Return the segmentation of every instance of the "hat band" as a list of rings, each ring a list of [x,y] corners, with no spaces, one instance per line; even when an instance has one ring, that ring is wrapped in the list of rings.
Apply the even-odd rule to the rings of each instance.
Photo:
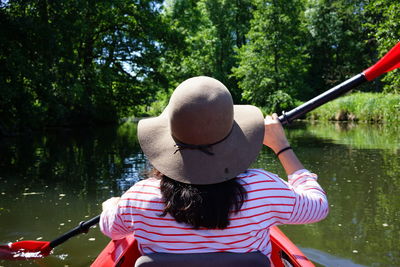
[[[186,149],[195,149],[199,150],[208,155],[214,155],[214,153],[209,149],[212,149],[212,146],[220,143],[227,139],[230,135],[233,129],[233,125],[229,133],[222,139],[221,140],[211,144],[201,145],[199,145],[187,144],[179,141],[173,146],[177,148],[173,154],[174,154],[179,151]]]

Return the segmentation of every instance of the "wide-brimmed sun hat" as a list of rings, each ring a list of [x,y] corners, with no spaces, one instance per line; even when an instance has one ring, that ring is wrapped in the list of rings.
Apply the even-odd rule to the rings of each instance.
[[[262,113],[257,107],[249,105],[233,105],[232,96],[226,87],[216,79],[204,76],[190,78],[181,83],[174,91],[167,106],[160,116],[141,120],[138,125],[138,137],[141,148],[152,165],[163,174],[177,181],[192,184],[211,184],[223,182],[233,178],[247,169],[256,158],[262,147],[264,132],[264,119]]]

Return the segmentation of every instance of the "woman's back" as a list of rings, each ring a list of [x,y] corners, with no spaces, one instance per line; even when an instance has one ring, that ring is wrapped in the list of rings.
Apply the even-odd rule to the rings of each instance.
[[[139,243],[139,247],[144,254],[156,252],[179,253],[232,252],[242,253],[254,251],[260,251],[268,257],[272,251],[269,236],[269,227],[279,224],[310,222],[321,220],[326,216],[328,210],[326,198],[316,180],[316,176],[305,170],[290,178],[290,183],[294,183],[295,190],[287,183],[274,174],[262,170],[254,169],[241,174],[237,178],[247,192],[247,197],[239,213],[231,212],[230,223],[226,229],[195,229],[191,226],[179,223],[168,214],[164,217],[160,216],[165,208],[164,201],[160,189],[160,179],[150,178],[137,183],[123,195],[118,205],[117,215],[111,216],[105,216],[110,220],[102,222],[101,227],[104,233],[112,238],[117,239],[129,233],[135,232],[135,237]],[[304,206],[306,200],[308,205],[312,204],[314,208],[310,214],[305,214],[299,210]]]

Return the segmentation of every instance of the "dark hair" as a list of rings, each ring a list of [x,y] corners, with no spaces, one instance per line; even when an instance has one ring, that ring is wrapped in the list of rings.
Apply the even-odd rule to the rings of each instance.
[[[165,205],[163,212],[160,216],[163,217],[168,213],[179,223],[185,223],[191,226],[195,229],[202,227],[210,229],[223,229],[229,226],[230,222],[229,217],[231,212],[238,213],[243,203],[247,198],[247,193],[243,187],[236,178],[221,183],[206,185],[201,185],[187,184],[176,181],[164,175],[160,174],[161,180],[161,191]]]

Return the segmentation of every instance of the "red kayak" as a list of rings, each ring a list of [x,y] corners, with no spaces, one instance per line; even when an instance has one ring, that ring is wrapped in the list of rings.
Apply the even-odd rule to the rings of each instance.
[[[127,266],[131,267],[134,266],[136,261],[141,255],[138,249],[137,242],[133,235],[120,240],[112,241],[107,245],[92,264],[91,267],[114,266],[118,266],[122,267]],[[310,267],[315,265],[286,237],[286,235],[278,229],[278,227],[272,227],[270,231],[270,236],[272,244],[272,253],[271,260],[274,267],[285,267],[284,262],[288,262],[295,267]]]

